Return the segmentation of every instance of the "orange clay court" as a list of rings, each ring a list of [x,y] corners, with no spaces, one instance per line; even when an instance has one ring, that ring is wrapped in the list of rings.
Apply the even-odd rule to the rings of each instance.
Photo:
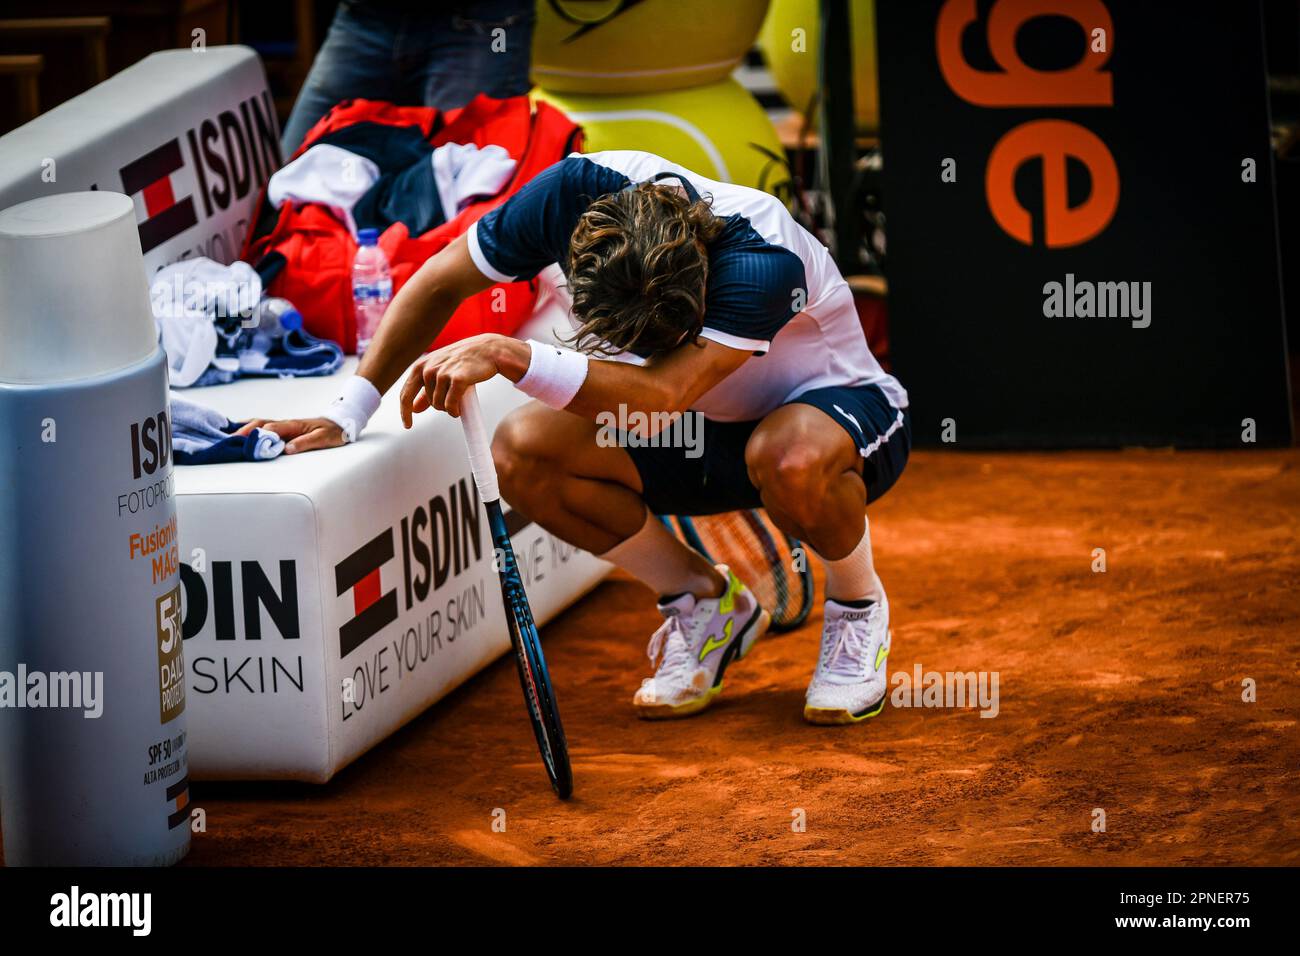
[[[999,671],[1000,713],[983,720],[977,710],[887,709],[856,727],[813,727],[801,720],[802,696],[817,653],[819,606],[803,629],[769,637],[731,671],[718,705],[696,719],[648,724],[636,718],[628,701],[647,669],[643,645],[659,622],[650,593],[627,577],[615,576],[544,630],[545,645],[573,755],[576,795],[567,803],[555,800],[537,758],[511,658],[502,659],[324,785],[194,784],[194,804],[207,810],[207,833],[196,834],[188,864],[705,864],[1282,864],[1300,863],[1300,594],[1300,450],[1221,453],[1146,452],[1033,454],[917,452],[899,486],[871,510],[877,565],[891,593],[894,636],[889,671]],[[1094,548],[1106,549],[1107,572],[1092,572]],[[1242,702],[1244,678],[1256,681],[1257,702]],[[493,832],[493,809],[506,810],[507,832]],[[1092,832],[1094,807],[1106,812],[1106,832]],[[799,808],[806,812],[806,832],[791,830]]]

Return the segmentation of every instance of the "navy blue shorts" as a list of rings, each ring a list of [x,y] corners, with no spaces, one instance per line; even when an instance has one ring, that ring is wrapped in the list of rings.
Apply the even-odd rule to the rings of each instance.
[[[640,475],[645,503],[654,514],[706,515],[762,506],[759,490],[750,482],[744,456],[747,442],[761,421],[719,422],[705,419],[697,457],[690,457],[690,447],[626,447]],[[868,502],[878,500],[896,482],[907,462],[911,439],[910,414],[892,406],[878,385],[827,387],[806,392],[788,404],[809,404],[824,412],[850,435],[863,459]]]

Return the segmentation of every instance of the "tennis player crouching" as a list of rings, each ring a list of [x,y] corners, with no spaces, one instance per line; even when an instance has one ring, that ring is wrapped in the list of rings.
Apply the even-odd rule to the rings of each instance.
[[[810,546],[826,563],[826,595],[821,651],[806,696],[804,717],[813,723],[850,724],[879,713],[886,697],[890,637],[888,600],[873,565],[866,506],[892,487],[905,466],[911,441],[906,391],[879,366],[867,346],[850,291],[825,248],[796,223],[776,198],[749,188],[711,181],[650,153],[613,151],[569,157],[548,169],[421,268],[395,297],[355,376],[323,418],[269,423],[296,452],[353,440],[387,390],[441,329],[460,301],[496,283],[531,278],[553,262],[562,265],[579,327],[574,350],[492,334],[472,337],[428,354],[415,365],[400,394],[404,421],[430,406],[457,415],[464,388],[501,374],[535,400],[509,414],[496,431],[493,448],[505,500],[549,531],[622,567],[654,589],[664,621],[648,645],[656,670],[632,698],[638,713],[647,718],[683,717],[704,710],[720,692],[725,668],[765,633],[770,616],[725,565],[713,566],[664,528],[655,514],[701,515],[762,506],[781,529]],[[692,410],[704,415],[703,452],[598,440],[599,424],[621,408],[629,418]],[[595,360],[616,353],[634,353],[645,363]]]

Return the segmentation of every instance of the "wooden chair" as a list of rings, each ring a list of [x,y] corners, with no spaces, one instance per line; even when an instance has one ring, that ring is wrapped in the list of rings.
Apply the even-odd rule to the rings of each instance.
[[[40,113],[39,92],[39,76],[44,67],[44,58],[40,55],[0,55],[0,76],[13,76],[17,86],[16,107],[17,119],[19,126],[35,118]]]
[[[110,18],[105,16],[12,19],[0,19],[0,46],[9,41],[24,41],[43,38],[70,39],[81,38],[85,52],[89,75],[86,88],[107,79],[107,39],[111,26]]]

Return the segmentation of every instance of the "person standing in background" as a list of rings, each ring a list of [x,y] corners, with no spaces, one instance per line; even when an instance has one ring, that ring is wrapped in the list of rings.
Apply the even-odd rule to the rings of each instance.
[[[534,0],[481,0],[477,2],[437,3],[426,0],[342,0],[284,129],[281,144],[283,156],[291,157],[313,125],[339,101],[361,98],[448,109],[463,107],[480,92],[500,99],[528,92],[531,45],[535,17]]]

